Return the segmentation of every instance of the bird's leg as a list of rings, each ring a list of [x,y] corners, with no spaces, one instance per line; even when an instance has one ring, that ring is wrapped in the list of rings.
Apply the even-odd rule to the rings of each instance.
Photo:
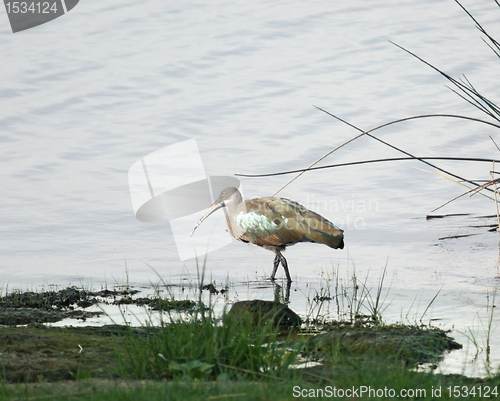
[[[271,277],[270,278],[271,281],[273,281],[275,280],[275,276],[279,265],[280,261],[279,253],[276,253],[276,256],[274,260],[274,265]]]
[[[289,272],[286,259],[285,258],[281,253],[281,252],[278,251],[277,256],[281,262],[282,265],[285,271],[285,273],[287,278],[287,282],[290,283],[292,282]]]

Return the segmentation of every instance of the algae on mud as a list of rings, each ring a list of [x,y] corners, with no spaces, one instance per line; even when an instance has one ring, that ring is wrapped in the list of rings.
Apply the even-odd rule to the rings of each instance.
[[[0,362],[2,366],[4,381],[13,383],[20,382],[32,382],[53,381],[91,377],[101,377],[108,378],[117,377],[116,358],[116,352],[120,352],[123,346],[124,332],[127,328],[120,326],[88,327],[47,327],[41,324],[36,324],[25,327],[1,327],[0,332]]]
[[[163,328],[156,328],[148,333],[143,329],[134,329],[124,326],[82,327],[49,327],[39,324],[23,327],[4,327],[0,329],[0,362],[2,366],[4,381],[14,383],[68,380],[94,377],[99,378],[115,378],[120,376],[117,360],[128,360],[126,345],[132,338],[141,338],[147,341],[148,337],[162,334]],[[437,361],[444,349],[452,349],[459,346],[444,333],[438,330],[395,328],[380,329],[366,328],[357,328],[354,333],[352,327],[314,335],[305,341],[305,358],[314,355],[314,359],[324,360],[324,367],[313,371],[321,370],[323,377],[330,377],[333,371],[348,368],[336,358],[337,366],[333,369],[332,351],[337,347],[337,353],[349,358],[349,366],[356,360],[363,361],[370,359],[388,364],[401,363],[405,366],[414,365],[420,362]],[[292,336],[294,343],[308,336],[306,332],[295,331]],[[186,363],[185,359],[181,358],[176,361]],[[329,369],[330,373],[324,370]]]
[[[127,305],[134,304],[140,306],[146,306],[154,310],[193,310],[198,305],[194,301],[166,299],[158,296],[150,297],[133,297],[140,292],[129,288],[118,290],[91,291],[73,286],[56,291],[27,292],[15,291],[0,297],[0,325],[22,325],[32,323],[52,323],[70,318],[84,321],[89,318],[102,315],[103,311],[84,311],[88,307],[102,303],[117,305]]]

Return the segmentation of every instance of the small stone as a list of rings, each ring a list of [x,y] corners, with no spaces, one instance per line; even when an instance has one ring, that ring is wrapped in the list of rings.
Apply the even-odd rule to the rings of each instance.
[[[241,301],[234,303],[230,310],[225,317],[230,318],[238,318],[236,319],[247,318],[255,325],[265,325],[270,323],[274,326],[287,327],[295,327],[300,326],[302,322],[301,318],[286,305],[274,301],[256,300],[250,300],[246,301]]]

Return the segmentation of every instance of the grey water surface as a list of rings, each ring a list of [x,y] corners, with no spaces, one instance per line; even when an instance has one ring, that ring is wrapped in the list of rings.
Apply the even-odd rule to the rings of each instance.
[[[447,80],[388,41],[396,42],[458,79],[463,73],[483,93],[498,101],[498,59],[482,40],[473,22],[453,0],[322,1],[184,2],[156,1],[81,2],[71,13],[38,27],[13,34],[3,8],[0,14],[0,143],[1,204],[0,213],[0,267],[2,288],[41,288],[50,284],[108,286],[127,281],[142,288],[163,279],[176,285],[197,280],[196,259],[181,261],[169,224],[148,224],[135,219],[128,184],[128,169],[151,152],[195,138],[207,176],[231,176],[236,173],[267,173],[305,167],[328,151],[357,134],[356,130],[315,109],[320,106],[365,130],[395,119],[421,114],[448,113],[486,118],[445,87]],[[314,244],[300,244],[285,251],[293,281],[290,308],[307,315],[309,301],[338,275],[347,283],[354,274],[375,289],[385,268],[386,308],[383,317],[389,321],[420,321],[453,330],[452,336],[465,345],[463,351],[450,354],[440,367],[441,371],[483,375],[488,308],[498,287],[499,236],[479,226],[496,223],[494,202],[480,195],[466,196],[435,213],[467,213],[471,215],[431,220],[424,219],[434,209],[467,189],[430,172],[431,168],[413,160],[323,170],[305,174],[278,194],[312,208],[345,230],[346,248],[341,251]],[[486,125],[448,118],[433,118],[394,125],[374,133],[382,139],[415,155],[500,158],[490,136],[500,141],[497,130]],[[234,242],[207,255],[205,279],[231,288],[230,300],[252,298],[273,299],[273,288],[263,279],[271,274],[273,254],[257,247]],[[331,155],[322,164],[401,156],[396,151],[364,136]],[[462,1],[495,38],[500,38],[500,9],[490,0]],[[291,177],[240,179],[245,197],[269,196]],[[490,179],[491,163],[435,162],[441,166],[469,179]],[[496,371],[500,363],[498,315],[493,315],[491,366]],[[483,348],[475,364],[469,363],[477,350],[466,337],[472,333]],[[438,292],[437,298],[422,318],[424,311]]]

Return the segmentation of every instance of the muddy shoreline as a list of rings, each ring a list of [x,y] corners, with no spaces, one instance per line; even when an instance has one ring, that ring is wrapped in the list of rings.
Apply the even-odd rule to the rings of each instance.
[[[139,388],[168,386],[176,381],[167,375],[160,380],[138,380],[125,370],[123,363],[129,356],[130,339],[151,337],[162,331],[163,327],[132,327],[124,325],[106,325],[98,327],[53,327],[49,323],[68,318],[82,320],[94,316],[96,312],[86,312],[86,308],[104,302],[115,305],[139,305],[154,310],[175,311],[193,313],[201,308],[193,301],[176,301],[154,296],[147,298],[138,296],[138,291],[125,289],[114,291],[107,290],[95,292],[70,287],[59,291],[14,293],[0,297],[0,362],[3,373],[3,388],[6,393],[23,390],[35,395],[46,392],[79,395],[112,390],[135,391]],[[301,319],[285,305],[271,301],[252,300],[234,303],[233,316],[249,316],[252,325],[265,320],[280,328],[288,340],[301,341],[305,344],[302,350],[300,373],[305,381],[318,385],[324,380],[333,380],[339,376],[356,374],[356,366],[383,366],[389,369],[406,369],[414,371],[432,372],[445,353],[462,347],[445,331],[435,328],[401,325],[386,325],[362,321],[301,324]],[[454,375],[442,376],[444,382],[476,385],[491,379],[477,379]],[[208,380],[197,384],[201,386],[211,386],[215,382]],[[344,362],[340,363],[331,355],[340,355]]]

